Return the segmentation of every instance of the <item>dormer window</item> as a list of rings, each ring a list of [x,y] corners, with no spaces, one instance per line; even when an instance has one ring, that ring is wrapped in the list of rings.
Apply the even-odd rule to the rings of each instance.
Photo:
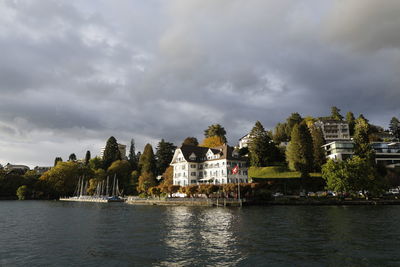
[[[196,156],[193,152],[189,157],[190,160],[196,160]]]

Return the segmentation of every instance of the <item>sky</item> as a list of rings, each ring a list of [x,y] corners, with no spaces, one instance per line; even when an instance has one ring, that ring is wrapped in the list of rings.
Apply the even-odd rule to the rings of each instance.
[[[400,0],[278,0],[96,0],[73,0],[67,1],[45,0],[0,0],[0,164],[12,163],[32,166],[51,166],[58,155],[66,160],[72,152],[82,159],[88,149],[93,156],[99,154],[107,139],[112,135],[121,143],[129,145],[131,138],[135,140],[137,150],[142,150],[146,142],[156,146],[161,138],[178,145],[188,136],[196,136],[201,142],[205,128],[218,122],[226,129],[229,145],[235,145],[240,137],[248,133],[258,119],[268,130],[283,121],[293,112],[317,117],[330,115],[330,106],[338,106],[344,115],[350,110],[357,116],[361,113],[373,123],[387,128],[392,116],[400,117],[400,15]]]

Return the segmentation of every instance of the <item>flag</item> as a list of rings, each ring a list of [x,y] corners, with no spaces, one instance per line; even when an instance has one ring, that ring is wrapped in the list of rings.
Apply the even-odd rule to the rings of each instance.
[[[239,171],[239,167],[237,164],[232,170],[232,174],[237,174]]]

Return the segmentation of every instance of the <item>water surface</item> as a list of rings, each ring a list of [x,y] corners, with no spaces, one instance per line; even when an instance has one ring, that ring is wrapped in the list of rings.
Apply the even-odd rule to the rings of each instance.
[[[351,206],[347,207],[325,206],[275,206],[232,208],[143,206],[137,206],[120,203],[85,203],[46,201],[0,201],[0,266],[175,266],[338,266],[400,266],[400,206]]]

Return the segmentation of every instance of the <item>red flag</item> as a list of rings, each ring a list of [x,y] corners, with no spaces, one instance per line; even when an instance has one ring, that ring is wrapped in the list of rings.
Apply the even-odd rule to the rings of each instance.
[[[232,170],[232,174],[237,174],[239,171],[239,167],[237,164]]]

